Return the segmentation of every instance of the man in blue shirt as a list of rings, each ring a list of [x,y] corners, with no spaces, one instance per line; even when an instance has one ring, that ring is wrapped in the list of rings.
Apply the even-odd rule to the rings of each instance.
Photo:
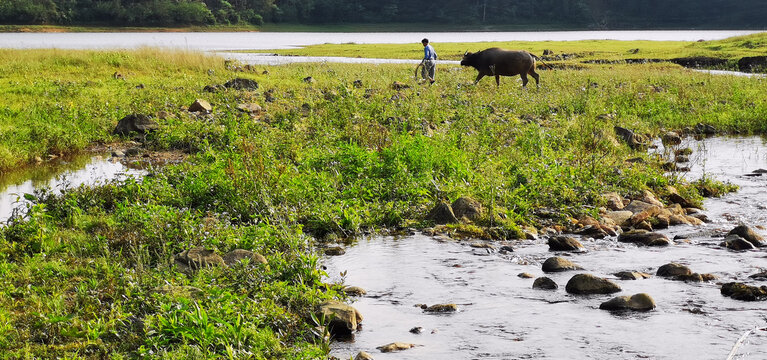
[[[436,63],[437,55],[433,47],[429,43],[428,39],[424,38],[422,41],[424,48],[424,57],[422,61],[422,78],[430,80],[430,84],[433,84],[435,81]]]

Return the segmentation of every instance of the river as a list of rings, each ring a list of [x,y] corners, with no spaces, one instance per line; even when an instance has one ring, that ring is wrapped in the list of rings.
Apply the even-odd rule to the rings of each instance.
[[[176,32],[64,33],[0,33],[0,48],[31,49],[36,48],[81,49],[126,49],[144,47],[178,48],[188,50],[211,51],[283,49],[328,43],[337,44],[350,43],[365,44],[388,43],[412,43],[419,46],[422,38],[427,37],[434,43],[457,42],[514,41],[564,41],[587,40],[635,40],[680,41],[715,40],[760,32],[745,30],[648,30],[644,31],[556,31],[522,32],[371,32],[348,33],[304,32],[299,33],[283,32]]]
[[[767,224],[767,176],[745,176],[755,170],[767,168],[767,143],[760,137],[734,138],[717,137],[698,142],[689,139],[687,145],[694,149],[690,172],[682,175],[694,179],[704,175],[740,185],[740,191],[720,198],[707,199],[704,205],[711,222],[698,227],[677,226],[661,231],[671,237],[685,234],[690,238],[665,248],[648,248],[617,242],[614,237],[600,240],[580,239],[588,252],[570,254],[569,259],[584,267],[588,273],[613,279],[624,289],[619,294],[579,296],[566,293],[563,286],[576,272],[545,274],[558,283],[560,289],[551,291],[532,289],[533,279],[519,278],[517,274],[525,272],[542,277],[541,264],[545,259],[556,254],[548,251],[545,238],[514,242],[514,252],[505,254],[470,247],[469,242],[443,241],[424,235],[366,238],[347,248],[345,255],[325,258],[331,281],[341,281],[340,272],[346,272],[345,283],[365,288],[369,293],[352,304],[364,315],[363,328],[352,342],[335,342],[332,353],[343,360],[363,350],[380,359],[726,359],[737,340],[748,330],[767,327],[767,309],[764,302],[744,302],[721,296],[719,282],[741,281],[762,285],[747,276],[767,269],[764,251],[732,252],[717,246],[724,234],[740,223],[752,226]],[[660,265],[679,261],[698,273],[712,273],[720,278],[715,282],[688,283],[656,277],[631,281],[616,280],[612,273],[628,270],[655,273]],[[642,292],[650,294],[658,305],[655,310],[644,313],[613,313],[599,309],[600,303],[618,295],[630,295]],[[767,332],[755,331],[738,350],[736,359],[763,359],[767,351]],[[416,304],[433,304],[458,303],[459,312],[439,315],[425,314]],[[399,353],[380,353],[375,347],[398,341],[422,345]],[[407,330],[422,326],[423,333],[413,334]]]

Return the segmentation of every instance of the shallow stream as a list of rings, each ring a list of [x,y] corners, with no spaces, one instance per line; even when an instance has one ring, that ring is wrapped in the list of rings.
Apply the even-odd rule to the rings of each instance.
[[[332,281],[340,281],[340,273],[346,271],[345,283],[365,288],[369,293],[352,304],[363,314],[362,328],[351,342],[334,342],[332,354],[344,360],[362,350],[380,359],[726,359],[740,337],[749,330],[767,327],[767,303],[739,301],[720,295],[720,283],[735,281],[766,285],[747,277],[767,269],[767,251],[732,252],[718,246],[724,234],[740,223],[754,227],[767,224],[767,175],[754,177],[753,170],[767,168],[767,141],[758,137],[734,138],[717,137],[683,144],[693,149],[689,173],[677,174],[695,180],[703,174],[739,185],[741,191],[705,201],[705,213],[712,222],[699,226],[678,226],[660,231],[670,236],[687,235],[689,239],[664,248],[639,247],[609,238],[598,240],[579,238],[588,251],[584,253],[549,253],[545,238],[512,243],[515,251],[507,254],[469,247],[470,242],[442,241],[423,235],[400,237],[373,237],[361,240],[346,249],[346,254],[324,260]],[[622,292],[610,295],[575,296],[565,292],[564,285],[576,272],[544,274],[540,266],[547,257],[565,256],[585,268],[585,272],[612,279],[622,287]],[[697,283],[674,281],[654,276],[644,280],[618,280],[612,273],[627,270],[655,273],[659,266],[677,261],[700,273],[711,273],[719,277],[717,281]],[[644,313],[613,313],[598,309],[601,303],[615,296],[649,293],[657,303],[657,309]],[[753,332],[737,350],[733,359],[764,359],[767,352],[767,332],[759,330]],[[556,290],[532,290],[533,280],[516,276],[523,272],[552,278],[560,287]],[[429,304],[458,303],[459,312],[437,315],[424,313],[416,304]],[[414,343],[422,346],[395,353],[381,353],[375,348],[392,342]],[[423,327],[422,334],[409,333],[412,327]],[[763,235],[767,234],[764,228],[755,228]]]

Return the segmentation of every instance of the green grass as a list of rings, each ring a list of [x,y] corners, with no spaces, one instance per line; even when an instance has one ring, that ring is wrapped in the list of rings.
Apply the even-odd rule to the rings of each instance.
[[[442,60],[460,60],[466,50],[474,52],[491,47],[499,47],[509,49],[524,49],[541,57],[544,50],[550,50],[557,54],[575,54],[574,59],[566,61],[552,61],[552,63],[579,63],[590,60],[659,59],[668,59],[684,57],[713,57],[736,61],[743,56],[767,56],[767,32],[725,39],[699,42],[671,41],[629,41],[607,40],[555,41],[519,41],[497,42],[458,43],[446,42],[450,39],[442,39],[442,43],[432,38],[433,44]],[[299,49],[278,50],[278,54],[312,56],[339,56],[373,58],[418,59],[422,57],[423,50],[419,39],[413,39],[413,44],[330,44],[314,45]],[[633,54],[634,49],[640,50]]]
[[[464,230],[476,233],[491,226],[496,234],[518,234],[521,225],[542,226],[535,211],[544,207],[560,214],[559,221],[594,212],[602,192],[616,191],[627,196],[649,188],[661,194],[669,184],[697,200],[700,189],[716,189],[714,183],[688,184],[664,173],[660,164],[644,152],[632,150],[614,137],[613,125],[655,136],[667,129],[681,130],[704,122],[723,132],[767,134],[767,87],[762,79],[708,75],[665,64],[592,66],[583,70],[541,71],[541,88],[522,89],[516,78],[503,78],[500,89],[489,79],[472,87],[475,70],[440,65],[435,86],[416,85],[409,65],[306,64],[255,68],[241,73],[225,66],[223,60],[187,52],[135,51],[4,50],[0,52],[0,115],[0,163],[5,170],[32,163],[35,156],[81,151],[94,143],[122,140],[110,134],[118,119],[132,112],[171,115],[157,120],[161,128],[145,138],[147,150],[177,149],[191,153],[186,163],[156,169],[142,181],[74,189],[61,196],[38,192],[28,218],[15,220],[0,232],[0,350],[8,358],[261,358],[310,359],[324,357],[328,343],[313,338],[312,306],[325,299],[339,296],[336,285],[321,284],[322,269],[316,250],[322,241],[390,228],[431,226],[424,216],[437,202],[471,195],[492,213]],[[172,264],[172,256],[195,245],[225,252],[239,247],[264,254],[269,264],[249,264],[184,273]],[[204,85],[221,84],[237,76],[259,81],[258,91],[225,90],[214,93],[203,92]],[[198,97],[213,103],[211,115],[195,115],[184,110]],[[236,109],[238,103],[256,102],[266,110],[255,118]],[[164,285],[196,287],[199,291],[158,292]],[[625,159],[644,157],[647,163],[634,166]],[[394,81],[411,86],[395,91]]]

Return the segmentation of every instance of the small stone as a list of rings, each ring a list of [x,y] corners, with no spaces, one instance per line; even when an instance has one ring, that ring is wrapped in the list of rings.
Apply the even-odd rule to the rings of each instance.
[[[566,292],[573,294],[607,294],[621,291],[621,287],[607,279],[597,277],[590,274],[577,274],[570,279],[566,285]]]
[[[224,261],[229,267],[245,259],[250,259],[251,263],[256,263],[267,264],[267,259],[263,256],[257,253],[248,250],[240,249],[234,249],[223,256]]]
[[[559,272],[571,270],[580,270],[584,268],[566,259],[559,257],[550,257],[543,264],[541,269],[545,272]]]
[[[355,356],[354,360],[374,360],[374,358],[369,353],[362,351],[361,351]]]
[[[337,247],[332,247],[325,250],[325,254],[329,256],[338,256],[343,255],[345,254],[345,250],[341,247],[335,246]]]
[[[718,245],[732,250],[739,251],[752,250],[756,248],[752,243],[735,234],[729,234],[725,239],[725,240]]]
[[[758,234],[752,229],[747,226],[743,225],[739,225],[730,231],[727,235],[737,235],[741,237],[752,244],[756,247],[760,247],[764,245],[763,244],[764,238]]]
[[[582,250],[583,246],[578,240],[573,237],[565,236],[556,236],[549,238],[548,243],[549,247],[549,251],[575,251]]]
[[[517,276],[521,278],[534,278],[535,276],[529,273],[525,272],[521,273],[520,272]]]
[[[418,345],[408,343],[396,342],[377,347],[377,349],[384,353],[397,351],[406,350],[416,346]]]
[[[558,286],[555,281],[547,277],[540,277],[536,279],[535,280],[531,288],[536,289],[553,290],[558,288]]]
[[[730,297],[737,300],[748,301],[758,301],[767,300],[767,286],[755,287],[757,286],[750,286],[743,283],[735,282],[722,284],[721,293],[722,295]]]
[[[260,105],[252,103],[242,103],[244,104],[239,104],[237,105],[237,109],[246,113],[251,114],[260,114],[263,110],[263,109]]]
[[[258,83],[254,80],[242,78],[236,78],[225,82],[224,87],[228,88],[232,88],[238,90],[254,90],[258,89]]]
[[[654,232],[650,232],[645,230],[635,230],[633,231],[625,232],[618,236],[618,241],[622,242],[633,243],[640,245],[651,246],[666,246],[671,243],[669,239],[663,234]]]
[[[198,99],[190,105],[188,111],[193,112],[202,112],[206,113],[211,111],[212,110],[212,106],[211,105],[208,101],[202,99]]]
[[[664,265],[660,267],[657,271],[656,275],[663,277],[675,277],[680,276],[691,275],[692,271],[686,266],[681,264],[672,262]]]
[[[653,309],[657,306],[651,296],[645,293],[642,293],[631,296],[620,296],[604,302],[600,305],[600,309],[613,311],[618,310],[648,311]]]
[[[635,280],[646,279],[650,277],[651,277],[651,275],[646,273],[633,271],[624,271],[612,274],[622,280]]]
[[[454,312],[458,310],[458,308],[456,304],[435,304],[424,309],[425,312],[437,313],[441,313]]]
[[[347,295],[350,296],[362,296],[366,294],[367,292],[363,288],[356,286],[345,286],[342,291]]]
[[[414,327],[410,329],[409,332],[415,334],[419,334],[423,332],[423,327]]]

